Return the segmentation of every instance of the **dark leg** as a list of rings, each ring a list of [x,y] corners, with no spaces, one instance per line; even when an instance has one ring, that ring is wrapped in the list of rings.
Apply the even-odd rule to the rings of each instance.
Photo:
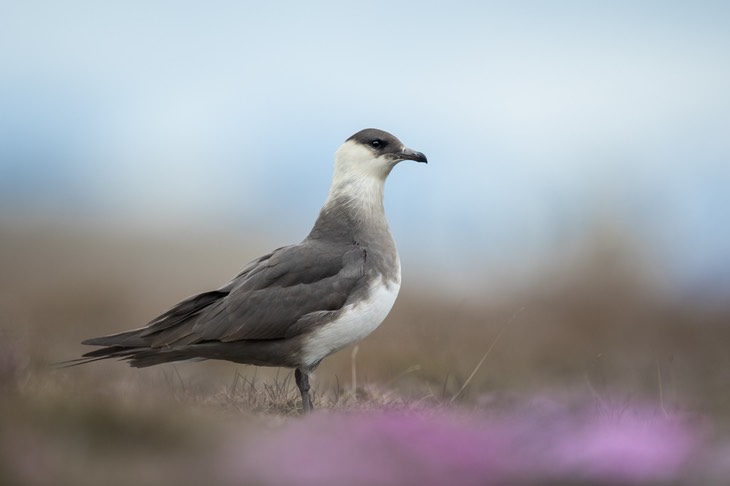
[[[302,413],[306,413],[311,411],[313,409],[313,405],[309,393],[310,389],[309,380],[309,375],[301,370],[299,367],[295,371],[295,380],[298,387],[300,391],[302,399]]]

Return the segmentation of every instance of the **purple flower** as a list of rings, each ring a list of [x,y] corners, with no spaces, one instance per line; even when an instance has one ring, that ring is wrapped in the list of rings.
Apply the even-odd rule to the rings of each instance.
[[[228,446],[222,465],[227,479],[264,484],[440,485],[444,484],[475,485],[514,483],[535,484],[546,481],[577,480],[639,484],[669,480],[680,475],[698,443],[693,431],[684,423],[641,411],[623,414],[618,418],[568,407],[551,407],[547,413],[534,413],[534,409],[520,407],[495,415],[469,414],[439,410],[360,412],[333,412],[321,411],[297,420],[292,420],[273,430],[269,429],[253,435],[250,430]]]

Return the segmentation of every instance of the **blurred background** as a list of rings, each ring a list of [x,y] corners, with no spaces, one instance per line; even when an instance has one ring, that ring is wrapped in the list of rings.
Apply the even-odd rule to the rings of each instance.
[[[428,166],[403,163],[393,171],[386,186],[386,211],[400,251],[404,275],[401,296],[388,320],[352,354],[348,349],[324,361],[315,381],[321,405],[338,407],[351,387],[357,403],[420,400],[488,407],[509,402],[514,394],[561,391],[584,394],[602,405],[649,399],[665,412],[708,414],[726,429],[729,420],[730,264],[730,7],[724,2],[438,2],[68,2],[4,2],[0,17],[0,385],[6,392],[3,452],[23,443],[73,442],[70,457],[95,448],[97,424],[128,423],[129,413],[159,420],[158,411],[200,409],[246,410],[273,407],[240,395],[239,379],[283,382],[287,372],[213,363],[135,370],[114,362],[58,371],[48,365],[82,354],[81,339],[140,326],[182,298],[224,283],[250,260],[278,246],[299,241],[307,234],[328,191],[334,150],[351,134],[368,126],[387,130],[429,157]],[[7,477],[42,483],[30,468],[6,458]],[[132,444],[149,437],[134,430],[126,436]],[[61,467],[71,484],[79,484],[75,470]],[[38,460],[54,465],[58,448]]]

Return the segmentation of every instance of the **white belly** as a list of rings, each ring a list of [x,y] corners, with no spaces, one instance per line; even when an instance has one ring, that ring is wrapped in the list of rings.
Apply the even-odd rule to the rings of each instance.
[[[347,305],[338,319],[313,332],[307,339],[303,347],[303,361],[306,366],[314,365],[327,356],[348,346],[359,342],[379,326],[388,314],[394,304],[400,288],[400,281],[384,285],[381,280],[377,278],[372,284],[367,300],[354,304]]]

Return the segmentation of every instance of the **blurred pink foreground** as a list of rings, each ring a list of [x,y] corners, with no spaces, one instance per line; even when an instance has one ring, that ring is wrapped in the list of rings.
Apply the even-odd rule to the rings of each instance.
[[[685,422],[657,413],[628,409],[615,414],[592,410],[567,410],[547,401],[536,406],[486,415],[437,411],[319,412],[266,433],[242,434],[228,446],[221,469],[231,481],[251,481],[255,484],[286,484],[439,485],[530,484],[587,482],[591,484],[652,484],[678,481],[687,475],[700,444],[699,434]]]

